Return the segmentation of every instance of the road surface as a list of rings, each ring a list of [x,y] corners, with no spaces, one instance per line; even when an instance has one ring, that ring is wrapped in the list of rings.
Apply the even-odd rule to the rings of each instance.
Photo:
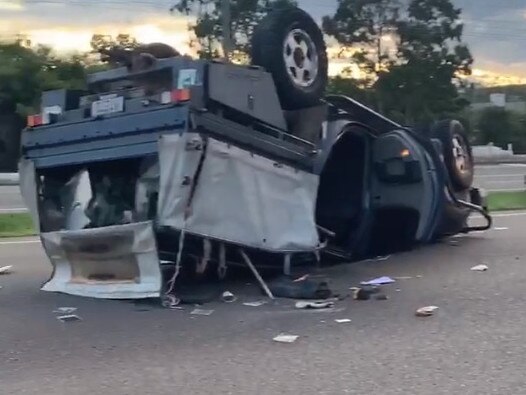
[[[525,190],[526,164],[504,164],[500,165],[485,165],[477,166],[476,172],[475,185],[491,190]],[[5,213],[25,211],[24,204],[20,195],[18,186],[0,186],[0,213]]]
[[[38,288],[51,272],[37,243],[0,243],[0,262],[15,265],[15,273],[0,277],[0,375],[0,394],[80,395],[209,394],[378,394],[459,395],[519,394],[525,392],[524,347],[526,340],[525,292],[526,270],[525,215],[507,214],[496,218],[497,230],[458,238],[454,244],[445,243],[398,255],[384,261],[341,266],[331,269],[335,289],[345,290],[363,280],[382,275],[411,277],[384,288],[390,300],[360,302],[349,300],[337,303],[335,312],[313,312],[294,309],[292,300],[257,308],[234,304],[211,303],[205,306],[216,311],[210,316],[190,316],[190,306],[184,311],[165,310],[153,305],[140,306],[124,301],[91,300],[64,295],[39,292]],[[60,306],[76,306],[81,322],[60,323],[51,311]],[[243,284],[229,288],[244,301],[253,301],[261,297],[256,287]],[[441,309],[431,318],[414,317],[415,308],[427,305],[437,305]],[[271,339],[282,332],[300,335],[295,344],[277,344]],[[471,272],[470,267],[482,263],[489,265],[489,272]],[[352,323],[336,324],[334,319],[350,318]]]

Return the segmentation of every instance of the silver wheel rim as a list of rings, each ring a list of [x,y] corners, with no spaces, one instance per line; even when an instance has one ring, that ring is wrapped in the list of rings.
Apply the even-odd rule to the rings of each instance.
[[[318,74],[318,57],[316,47],[312,39],[304,30],[298,29],[293,29],[285,38],[283,49],[283,54],[284,60],[289,77],[295,85],[305,88],[311,86],[315,81]]]
[[[453,146],[453,155],[455,162],[455,164],[459,172],[464,173],[469,170],[468,168],[468,164],[467,151],[463,143],[461,138],[455,135],[452,140]]]

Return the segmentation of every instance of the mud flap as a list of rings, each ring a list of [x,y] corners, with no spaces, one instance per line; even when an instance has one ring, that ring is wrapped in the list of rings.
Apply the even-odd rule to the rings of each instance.
[[[113,299],[133,299],[159,297],[161,292],[162,279],[152,222],[137,223],[100,228],[45,233],[41,234],[42,244],[53,266],[53,273],[50,279],[43,285],[42,290],[52,292],[60,292],[68,294],[87,297]]]

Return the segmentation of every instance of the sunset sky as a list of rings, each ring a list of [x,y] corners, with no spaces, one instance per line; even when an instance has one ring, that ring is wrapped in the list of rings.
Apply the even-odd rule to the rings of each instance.
[[[0,0],[0,39],[7,40],[12,39],[18,34],[26,34],[35,43],[48,44],[60,51],[89,51],[89,42],[93,33],[101,33],[113,35],[120,33],[128,33],[136,37],[142,42],[162,41],[170,44],[183,52],[189,52],[187,26],[188,20],[180,16],[170,14],[168,10],[172,4],[170,0]],[[475,75],[491,83],[526,83],[526,0],[453,0],[455,4],[463,9],[463,19],[465,23],[465,40],[469,45],[476,59]],[[324,15],[333,13],[336,8],[336,0],[299,0],[300,5],[319,20]],[[332,69],[333,73],[337,72],[342,66],[333,62]]]

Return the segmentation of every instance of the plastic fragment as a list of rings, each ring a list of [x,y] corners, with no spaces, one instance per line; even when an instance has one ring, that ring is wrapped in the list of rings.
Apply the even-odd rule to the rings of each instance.
[[[236,301],[237,299],[237,298],[234,294],[229,291],[224,291],[221,297],[221,298],[223,302],[228,303],[232,303]]]
[[[428,317],[434,315],[435,311],[437,311],[439,308],[436,306],[426,306],[418,309],[415,314],[419,317]]]
[[[480,265],[473,266],[471,269],[471,271],[477,271],[481,272],[486,271],[489,269],[487,265],[484,264],[480,264]]]
[[[332,308],[334,305],[334,301],[298,301],[294,306],[298,309],[321,309]]]
[[[264,301],[256,301],[252,302],[244,302],[243,305],[253,307],[259,307],[266,304],[268,302]]]
[[[340,324],[343,323],[350,323],[351,321],[351,319],[346,318],[344,319],[335,319],[335,322]]]
[[[67,315],[57,316],[57,319],[63,322],[67,322],[80,321],[81,319],[79,316],[71,314],[69,314]]]
[[[369,281],[363,281],[359,284],[364,285],[381,285],[390,284],[396,282],[396,280],[386,276],[381,276],[383,277],[376,278]]]
[[[6,266],[0,267],[0,275],[4,275],[11,274],[11,271],[13,267],[12,265],[10,265]]]
[[[272,339],[276,342],[283,343],[293,343],[300,337],[296,335],[281,334],[277,336]]]
[[[189,314],[194,315],[210,316],[214,311],[215,310],[209,310],[196,308]]]

